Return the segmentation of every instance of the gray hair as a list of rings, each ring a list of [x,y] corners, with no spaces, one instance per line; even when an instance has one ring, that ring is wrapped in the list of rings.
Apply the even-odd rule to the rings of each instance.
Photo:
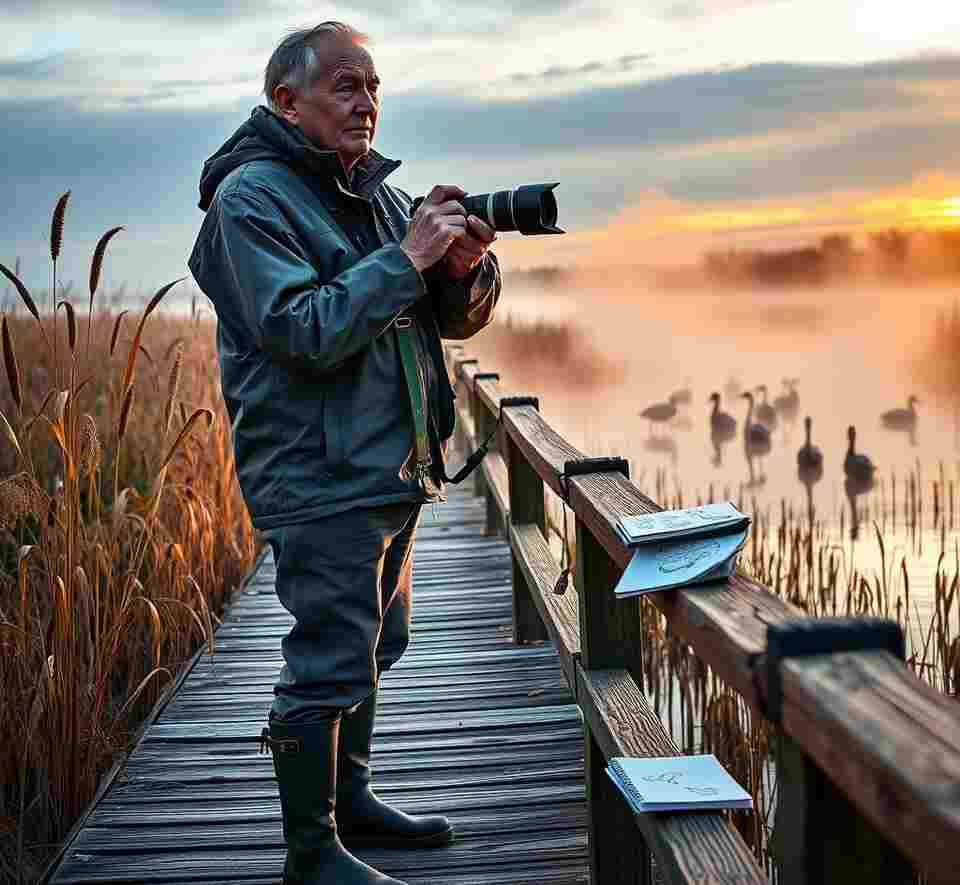
[[[264,93],[270,107],[276,111],[273,94],[277,86],[284,85],[299,93],[308,88],[315,79],[318,65],[315,43],[326,37],[340,38],[359,44],[367,42],[369,36],[340,21],[326,21],[312,28],[300,29],[289,33],[274,50],[266,66],[264,78]]]

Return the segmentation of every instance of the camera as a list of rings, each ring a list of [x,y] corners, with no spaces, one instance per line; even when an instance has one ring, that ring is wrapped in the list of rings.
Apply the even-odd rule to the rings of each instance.
[[[464,196],[460,201],[467,213],[480,217],[495,230],[500,232],[516,230],[525,235],[552,234],[561,234],[566,232],[557,226],[558,209],[553,190],[560,182],[526,185],[513,189]],[[425,198],[416,197],[410,211],[412,217]]]

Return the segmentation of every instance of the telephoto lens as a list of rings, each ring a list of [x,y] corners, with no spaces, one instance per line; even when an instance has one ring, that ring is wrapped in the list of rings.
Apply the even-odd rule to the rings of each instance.
[[[525,235],[561,234],[566,232],[557,226],[558,208],[553,190],[560,182],[519,186],[514,189],[466,196],[460,200],[468,214],[477,215],[498,232],[517,231]],[[416,197],[411,208],[411,216],[423,201],[425,197]]]

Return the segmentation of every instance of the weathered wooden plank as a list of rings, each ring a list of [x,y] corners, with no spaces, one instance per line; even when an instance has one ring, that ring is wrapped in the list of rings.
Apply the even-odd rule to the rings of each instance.
[[[785,661],[781,668],[783,683],[783,727],[868,819],[872,825],[937,882],[960,882],[960,705],[919,680],[897,659],[882,651],[809,656]]]
[[[589,885],[589,871],[584,862],[558,862],[548,865],[533,863],[519,863],[511,866],[508,870],[492,867],[467,871],[462,873],[420,873],[416,871],[404,874],[407,885]],[[244,885],[279,885],[279,879],[276,875],[269,878],[256,877],[243,880]],[[236,878],[219,878],[203,879],[203,885],[236,885]],[[171,879],[164,885],[195,885],[196,880]]]
[[[426,722],[420,715],[407,716],[398,715],[376,719],[374,735],[381,738],[419,734],[426,735],[445,732],[454,732],[497,728],[507,733],[514,726],[545,726],[578,723],[582,720],[577,705],[569,704],[543,708],[511,708],[506,710],[439,713]],[[205,722],[172,722],[162,721],[154,725],[148,736],[149,740],[179,739],[204,740],[244,737],[260,730],[255,727],[262,719],[259,713],[239,714],[228,721],[213,720]]]
[[[277,813],[267,819],[226,823],[214,816],[181,820],[167,825],[109,826],[98,823],[88,827],[76,850],[117,854],[136,853],[147,843],[153,851],[202,850],[206,848],[243,849],[257,841],[264,848],[285,846],[281,830],[281,815]],[[582,803],[566,803],[558,806],[525,806],[518,808],[485,808],[461,812],[458,808],[444,810],[436,805],[437,812],[448,815],[459,839],[498,834],[512,834],[581,828],[585,826],[586,814]]]
[[[405,852],[371,849],[354,851],[357,856],[386,873],[404,876],[407,871],[442,871],[494,865],[508,866],[531,853],[542,861],[580,860],[585,846],[585,837],[582,831],[573,829],[540,834],[502,834],[464,839],[429,851]],[[198,878],[222,873],[226,858],[222,851],[141,852],[135,855],[119,855],[70,850],[64,862],[59,883],[108,883],[134,880],[145,883],[162,882],[173,875],[182,876],[185,869]],[[282,868],[285,850],[281,848],[265,848],[255,845],[246,851],[230,853],[229,863],[239,881],[249,877],[268,875]]]
[[[417,701],[402,699],[381,701],[378,705],[378,718],[396,712],[405,715],[416,715],[428,717],[441,712],[494,711],[504,709],[551,706],[568,702],[570,697],[566,682],[559,686],[535,688],[513,693],[489,692],[485,694],[475,693],[467,697],[449,689],[442,695],[433,700]],[[202,721],[231,716],[243,710],[266,717],[273,700],[273,691],[260,694],[218,699],[180,700],[169,711],[171,716],[176,716],[181,722]]]
[[[543,535],[547,532],[545,510],[544,482],[526,460],[523,453],[510,437],[504,437],[502,448],[505,458],[508,477],[508,497],[511,520],[515,525],[530,524],[537,526]],[[533,595],[536,591],[528,588],[522,567],[514,555],[513,560],[513,619],[514,639],[519,644],[546,639],[547,633],[534,603]]]
[[[501,530],[504,526],[509,525],[510,517],[510,504],[506,464],[500,452],[489,452],[481,463],[479,471],[483,476],[485,484],[485,492],[489,494],[488,507],[492,504],[496,509],[496,518],[492,524],[495,529]],[[486,522],[491,525],[489,514]]]
[[[164,744],[140,744],[128,759],[125,769],[126,775],[135,776],[141,773],[196,765],[209,769],[232,766],[261,768],[272,772],[272,759],[253,744]],[[377,745],[372,756],[372,766],[376,779],[394,772],[443,771],[496,767],[498,771],[502,764],[485,748],[431,749],[429,753],[416,754],[403,751],[392,751]],[[530,763],[578,765],[582,763],[583,748],[576,739],[559,743],[512,746],[509,751],[510,764],[518,766]]]
[[[634,816],[635,822],[656,860],[658,867],[671,883],[709,883],[713,885],[766,885],[767,879],[741,837],[720,812],[689,812],[676,814],[646,814]],[[590,730],[607,760],[614,756],[668,756],[681,754],[679,749],[666,732],[629,673],[624,670],[586,670],[578,664],[578,698]]]
[[[140,796],[111,797],[99,806],[94,821],[98,824],[114,826],[171,825],[190,815],[194,818],[242,821],[267,820],[280,815],[280,804],[276,788],[261,784],[241,790],[235,785],[226,785],[218,792],[207,789],[203,795],[168,800],[154,791],[149,791]],[[473,788],[458,792],[444,791],[408,794],[383,794],[398,803],[402,803],[407,812],[418,814],[446,813],[453,810],[494,809],[520,805],[551,805],[583,802],[584,790],[582,780],[537,785],[515,784],[502,788]]]
[[[572,587],[562,596],[553,592],[560,573],[560,567],[553,556],[539,527],[533,524],[514,525],[510,525],[510,540],[514,556],[537,608],[539,615],[558,654],[569,686],[575,686],[575,675],[574,664],[580,653],[578,596]]]

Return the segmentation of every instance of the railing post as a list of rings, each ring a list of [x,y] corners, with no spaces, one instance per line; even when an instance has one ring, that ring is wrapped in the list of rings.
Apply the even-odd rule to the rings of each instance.
[[[911,885],[916,880],[912,866],[892,844],[884,838],[787,734],[779,731],[777,753],[777,809],[771,851],[778,864],[780,885],[844,885],[861,882],[873,885]]]
[[[543,481],[526,459],[524,454],[507,432],[505,428],[501,427],[501,449],[507,464],[510,520],[512,524],[536,524],[547,539],[545,500]],[[513,639],[518,644],[547,640],[548,635],[543,625],[515,553],[512,554],[513,620]]]
[[[476,386],[477,380],[492,379],[499,380],[499,374],[491,372],[485,372],[474,375],[471,397],[472,411],[476,440],[478,446],[492,434],[496,425],[496,417],[487,407],[477,392]],[[502,534],[505,530],[499,509],[488,485],[482,466],[474,472],[474,495],[486,498],[486,516],[485,533],[489,535]],[[499,442],[495,435],[489,446],[488,451],[495,452],[499,450]]]
[[[578,516],[576,522],[576,562],[574,580],[579,597],[581,659],[584,669],[627,669],[639,687],[643,687],[640,608],[639,598],[617,601],[613,591],[621,571]],[[586,787],[589,818],[589,843],[592,877],[595,883],[623,885],[648,885],[652,882],[649,850],[633,819],[632,811],[605,771],[607,763],[605,755],[584,722]]]
[[[474,390],[464,383],[460,373],[461,366],[468,364],[478,364],[478,360],[474,358],[464,358],[462,345],[453,352],[454,377],[453,384],[458,397],[463,397],[465,388],[469,414],[473,415],[473,402]],[[472,442],[462,422],[455,421],[455,427],[454,444],[459,452],[466,454],[472,449]]]
[[[915,872],[899,850],[879,832],[803,750],[797,740],[780,727],[785,720],[781,666],[791,658],[802,660],[806,656],[873,650],[885,651],[903,662],[905,655],[905,639],[901,628],[894,622],[878,618],[799,618],[770,625],[767,630],[766,675],[766,713],[777,727],[777,809],[771,851],[779,866],[781,885],[843,885],[854,882],[869,882],[878,885],[912,885]],[[847,747],[838,746],[836,754],[848,753]]]

